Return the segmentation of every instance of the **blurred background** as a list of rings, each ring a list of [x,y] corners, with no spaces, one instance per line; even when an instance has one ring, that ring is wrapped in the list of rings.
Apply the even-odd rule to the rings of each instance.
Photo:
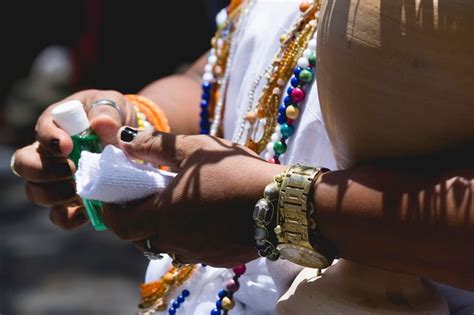
[[[15,149],[34,141],[34,126],[36,119],[46,106],[76,91],[88,88],[115,89],[125,93],[135,93],[147,83],[184,68],[207,50],[215,27],[214,16],[229,1],[221,0],[166,1],[152,0],[118,1],[106,0],[33,1],[18,0],[1,2],[0,32],[3,44],[0,53],[0,293],[0,314],[134,314],[139,297],[138,286],[143,279],[147,261],[136,249],[106,232],[94,232],[90,226],[74,232],[62,231],[49,222],[47,210],[33,205],[26,199],[22,181],[11,173],[9,164],[11,155]]]

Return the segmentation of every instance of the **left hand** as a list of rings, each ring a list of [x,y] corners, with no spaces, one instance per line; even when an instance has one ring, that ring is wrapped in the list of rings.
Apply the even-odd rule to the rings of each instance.
[[[119,145],[129,156],[155,164],[172,166],[178,168],[178,174],[165,190],[144,200],[126,206],[110,205],[104,209],[104,219],[107,226],[121,238],[141,245],[149,238],[154,249],[158,251],[176,254],[179,260],[188,263],[202,262],[210,265],[231,267],[247,262],[257,257],[253,236],[254,226],[252,215],[255,203],[262,197],[265,186],[272,181],[273,177],[284,170],[284,166],[267,163],[249,149],[225,140],[209,136],[176,136],[171,134],[140,132],[132,142],[119,141]]]

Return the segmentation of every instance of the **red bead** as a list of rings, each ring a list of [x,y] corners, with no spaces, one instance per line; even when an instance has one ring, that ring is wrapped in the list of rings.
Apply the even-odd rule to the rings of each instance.
[[[287,117],[287,123],[288,125],[292,125],[294,121],[293,119],[288,119]]]
[[[292,98],[294,102],[298,103],[305,99],[305,93],[301,88],[297,87],[295,87],[292,92],[291,95]]]
[[[276,164],[275,161],[275,160],[276,159],[272,158],[267,161],[267,162],[272,164]]]
[[[246,266],[244,265],[239,265],[241,266],[237,266],[233,268],[233,272],[234,272],[236,276],[240,276],[244,274],[246,271]]]

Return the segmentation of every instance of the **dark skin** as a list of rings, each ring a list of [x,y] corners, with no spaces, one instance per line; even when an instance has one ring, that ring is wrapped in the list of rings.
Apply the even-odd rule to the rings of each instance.
[[[474,291],[474,254],[471,247],[474,242],[474,207],[471,201],[474,183],[472,163],[445,163],[449,168],[431,164],[424,169],[411,167],[411,163],[388,163],[372,163],[326,174],[315,185],[313,201],[317,209],[317,220],[322,233],[335,244],[341,257],[384,269],[414,274]],[[257,258],[252,239],[252,213],[254,204],[261,196],[264,188],[274,176],[285,170],[286,166],[269,164],[245,148],[228,141],[207,136],[176,136],[169,134],[141,134],[131,143],[123,143],[116,138],[117,130],[124,124],[132,125],[133,120],[120,121],[114,109],[102,105],[100,115],[89,113],[93,128],[111,143],[117,144],[132,156],[155,163],[171,165],[177,168],[179,175],[163,193],[123,207],[110,205],[105,212],[106,223],[120,238],[142,244],[144,239],[151,237],[153,246],[162,251],[177,254],[180,259],[189,262],[205,262],[218,266],[232,266]],[[35,144],[18,150],[13,168],[27,180],[28,195],[33,202],[52,208],[51,215],[52,221],[64,228],[71,228],[81,225],[85,220],[72,188],[59,194],[51,190],[49,185],[72,181],[71,175],[57,169],[75,171],[71,163],[65,159],[71,148],[71,141],[51,120],[49,109],[39,118],[37,127],[39,149]],[[167,113],[181,112],[170,117],[174,133],[194,132],[198,124],[197,105],[200,92],[195,70],[190,70],[187,74],[157,81],[144,90],[144,95],[155,99]],[[128,113],[132,108],[115,92],[87,91],[74,97],[84,100],[87,106],[94,99],[116,97]],[[55,139],[60,139],[60,151],[54,150],[51,142]],[[193,69],[202,69],[200,60]],[[421,211],[422,215],[413,215]]]

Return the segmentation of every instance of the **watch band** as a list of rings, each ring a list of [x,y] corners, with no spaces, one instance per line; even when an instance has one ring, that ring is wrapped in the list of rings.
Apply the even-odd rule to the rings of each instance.
[[[329,169],[308,167],[296,165],[289,168],[283,178],[279,195],[277,225],[275,231],[278,241],[277,249],[280,253],[282,257],[301,265],[316,268],[324,268],[331,264],[332,259],[325,256],[319,249],[317,244],[312,245],[310,239],[309,232],[309,228],[316,229],[316,224],[311,216],[314,210],[311,203],[308,202],[308,196],[312,187],[312,182]]]

